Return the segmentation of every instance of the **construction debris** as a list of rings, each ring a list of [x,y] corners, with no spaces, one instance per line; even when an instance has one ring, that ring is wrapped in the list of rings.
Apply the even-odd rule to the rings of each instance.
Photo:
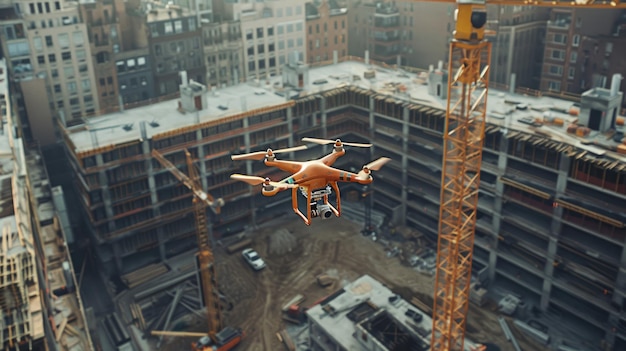
[[[282,330],[277,333],[277,337],[283,344],[288,351],[295,351],[296,349],[295,344],[294,344],[286,330]]]
[[[298,294],[287,302],[284,306],[283,304],[282,310],[283,312],[287,312],[291,306],[300,304],[305,300],[305,296],[301,294]]]
[[[268,237],[269,242],[268,247],[268,253],[271,255],[281,256],[294,250],[297,244],[297,239],[292,233],[285,229],[279,229]]]
[[[240,241],[236,243],[230,245],[226,247],[226,250],[228,254],[232,254],[241,250],[246,247],[251,245],[252,244],[252,240],[248,238]]]
[[[316,280],[319,286],[323,287],[327,287],[333,284],[335,280],[334,278],[326,274],[321,274],[316,277]]]
[[[168,272],[169,270],[165,264],[161,263],[159,264],[151,264],[142,268],[121,276],[122,281],[131,289],[141,284],[152,280]]]

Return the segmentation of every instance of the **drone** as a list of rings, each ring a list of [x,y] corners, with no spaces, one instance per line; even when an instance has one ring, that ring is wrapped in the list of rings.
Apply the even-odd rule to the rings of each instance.
[[[339,182],[350,182],[365,185],[373,182],[371,171],[377,171],[385,164],[390,161],[390,158],[382,157],[363,166],[358,173],[351,172],[332,167],[338,158],[346,154],[344,146],[361,147],[371,147],[373,144],[367,144],[343,142],[339,139],[331,140],[304,137],[302,141],[324,145],[333,144],[333,151],[329,154],[318,159],[302,161],[278,160],[275,155],[307,149],[306,145],[276,150],[269,149],[262,151],[230,156],[232,160],[263,160],[266,166],[275,167],[292,174],[290,176],[277,182],[263,177],[239,174],[232,174],[231,178],[245,182],[252,185],[262,185],[262,194],[266,196],[273,196],[280,192],[291,188],[292,194],[292,207],[294,211],[307,225],[311,225],[313,218],[330,219],[333,214],[337,217],[341,216]],[[302,194],[307,200],[307,214],[302,213],[298,206],[298,193]],[[334,207],[329,201],[329,196],[334,191],[336,198],[336,204]]]

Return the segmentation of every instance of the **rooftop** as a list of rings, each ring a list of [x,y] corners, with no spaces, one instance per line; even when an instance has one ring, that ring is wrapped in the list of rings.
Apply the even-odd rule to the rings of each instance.
[[[145,121],[147,139],[157,134],[203,122],[214,121],[258,108],[274,106],[287,102],[286,96],[296,92],[285,93],[281,76],[276,76],[260,82],[250,82],[206,92],[209,107],[199,112],[181,114],[178,110],[178,100],[166,101],[143,107],[91,118],[86,121],[87,125],[69,128],[68,132],[77,152],[88,151],[99,147],[133,141],[141,139],[140,124]],[[492,88],[489,92],[487,104],[487,122],[502,127],[506,130],[515,130],[543,136],[593,153],[626,162],[626,156],[591,144],[616,147],[617,143],[600,133],[592,131],[587,137],[583,138],[567,132],[568,123],[577,123],[578,117],[567,113],[574,105],[573,101],[544,96],[533,96],[496,90]],[[355,87],[372,91],[396,100],[445,110],[446,100],[430,95],[428,91],[426,72],[414,73],[399,69],[381,67],[356,61],[346,61],[335,64],[310,68],[308,86],[298,93],[300,97],[316,94],[342,87]],[[552,119],[559,118],[566,122],[559,126],[553,125],[533,126],[532,120],[548,116]],[[370,79],[363,78],[366,71],[375,73],[375,77]]]
[[[405,349],[397,347],[412,345],[409,350],[428,349],[430,342],[432,322],[431,317],[406,301],[400,298],[389,289],[369,275],[364,275],[344,287],[320,303],[308,309],[307,316],[313,323],[321,327],[325,333],[344,349],[349,350],[363,350],[370,349],[368,340],[372,338],[376,339],[378,346],[382,345],[386,348],[374,347],[373,349],[382,350]],[[409,309],[422,318],[414,318],[406,315]],[[466,341],[466,349],[474,345],[471,341]],[[360,337],[363,333],[368,334],[368,338]]]

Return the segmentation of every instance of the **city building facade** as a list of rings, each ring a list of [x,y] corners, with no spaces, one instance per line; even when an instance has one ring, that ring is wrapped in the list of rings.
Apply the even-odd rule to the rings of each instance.
[[[237,84],[244,79],[244,70],[243,43],[240,21],[225,21],[220,23],[215,22],[202,25],[204,56],[206,57],[207,75],[206,81],[208,86],[221,86]]]
[[[258,2],[244,3],[225,1],[225,14],[228,20],[235,20],[240,22],[243,45],[244,76],[246,80],[262,80],[280,74],[281,68],[287,61],[287,57],[293,52],[298,52],[300,61],[304,61],[307,56],[305,41],[305,0],[288,1],[272,0]]]
[[[325,0],[321,2],[306,2],[306,41],[308,46],[307,57],[307,63],[311,64],[322,61],[328,61],[333,59],[333,52],[336,51],[339,58],[345,57],[348,53],[348,25],[347,8],[342,6],[335,0]]]

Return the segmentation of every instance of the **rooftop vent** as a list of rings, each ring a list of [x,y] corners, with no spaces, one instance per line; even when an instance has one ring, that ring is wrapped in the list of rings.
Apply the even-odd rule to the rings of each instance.
[[[132,124],[127,124],[122,127],[125,131],[131,131],[133,128],[133,124],[131,123]]]
[[[160,125],[159,123],[154,120],[150,122],[149,125],[154,128],[159,127]]]

